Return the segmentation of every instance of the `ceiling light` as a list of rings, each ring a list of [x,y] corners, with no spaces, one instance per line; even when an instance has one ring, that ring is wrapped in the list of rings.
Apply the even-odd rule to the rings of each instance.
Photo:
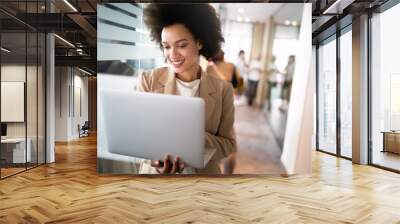
[[[238,12],[241,13],[245,12],[244,11],[244,9],[242,8],[238,8]]]
[[[42,5],[41,8],[41,10],[45,10],[46,9],[45,5]]]
[[[241,17],[237,17],[237,21],[240,22],[244,21],[243,20],[243,18]]]
[[[7,53],[10,53],[12,51],[6,48],[2,47],[1,46],[1,51],[3,51]]]
[[[67,1],[69,0],[64,0],[64,1],[74,12],[78,12],[78,11],[72,4]]]
[[[78,71],[79,70],[82,72],[91,76],[92,74],[87,71],[84,70],[78,67]]]
[[[248,17],[246,17],[245,20],[246,22],[250,22],[250,18]]]
[[[79,48],[75,50],[78,52],[82,52],[83,50]]]
[[[289,20],[285,20],[284,24],[286,25],[290,25],[290,21]]]
[[[298,25],[297,21],[292,21],[291,25],[292,23],[292,26],[297,26]]]
[[[68,45],[74,48],[75,48],[75,45],[74,45],[68,41],[56,34],[53,35]]]

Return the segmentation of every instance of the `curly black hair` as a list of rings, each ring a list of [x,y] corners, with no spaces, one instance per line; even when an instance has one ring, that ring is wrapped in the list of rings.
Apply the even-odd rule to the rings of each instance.
[[[161,33],[164,27],[176,24],[182,24],[190,31],[194,38],[202,44],[202,48],[199,53],[208,59],[216,55],[221,48],[221,43],[225,41],[222,35],[220,21],[215,10],[211,5],[203,3],[192,3],[188,4],[182,3],[174,4],[152,3],[144,8],[143,16],[144,22],[150,30],[152,40],[155,41],[161,45]]]

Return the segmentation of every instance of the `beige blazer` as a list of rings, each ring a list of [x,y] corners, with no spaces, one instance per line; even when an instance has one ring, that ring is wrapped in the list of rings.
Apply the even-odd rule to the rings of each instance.
[[[221,159],[227,156],[236,150],[236,142],[233,128],[234,118],[233,89],[230,83],[220,80],[210,75],[208,75],[202,70],[200,85],[199,96],[204,99],[206,107],[206,122],[205,126],[206,130],[205,147],[205,159],[206,165],[204,169],[197,169],[195,173],[206,174],[220,174],[221,172],[219,165]],[[176,84],[175,73],[168,67],[162,67],[143,74],[139,76],[138,90],[140,91],[176,95]]]

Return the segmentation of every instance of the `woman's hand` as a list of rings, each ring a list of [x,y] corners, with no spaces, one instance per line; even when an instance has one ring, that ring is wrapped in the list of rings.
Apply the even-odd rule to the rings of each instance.
[[[172,158],[168,155],[166,155],[163,161],[161,160],[152,160],[151,162],[151,166],[157,169],[156,170],[156,171],[161,174],[170,174],[181,173],[184,169],[185,165],[183,161],[181,160],[180,160],[179,156],[175,157],[175,158],[172,162]]]

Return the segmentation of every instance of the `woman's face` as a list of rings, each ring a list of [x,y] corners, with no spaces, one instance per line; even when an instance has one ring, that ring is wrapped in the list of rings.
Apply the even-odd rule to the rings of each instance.
[[[180,24],[175,24],[163,28],[161,35],[161,42],[163,50],[164,55],[166,58],[168,63],[173,69],[175,73],[180,74],[189,73],[190,76],[193,71],[196,75],[199,64],[199,51],[202,47],[200,43],[194,39],[193,35],[190,32],[184,25]]]

